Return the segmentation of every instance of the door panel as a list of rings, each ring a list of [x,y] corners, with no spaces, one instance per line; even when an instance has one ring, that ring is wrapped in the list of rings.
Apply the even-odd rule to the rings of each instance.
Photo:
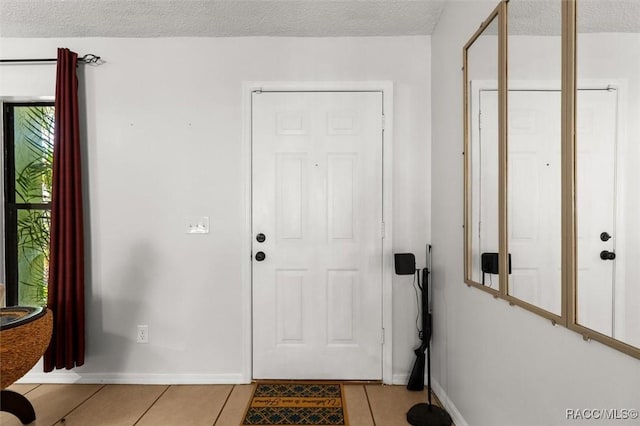
[[[358,271],[353,270],[351,271],[328,271],[328,290],[328,345],[358,344],[355,338],[358,334],[355,328],[357,321],[357,316],[358,306],[355,302],[359,300],[358,287]]]
[[[342,379],[381,380],[382,278],[382,239],[380,230],[382,219],[382,96],[380,92],[263,92],[253,94],[252,201],[254,234],[265,233],[266,239],[263,243],[253,240],[253,253],[265,252],[265,260],[253,262],[253,376],[257,379]]]
[[[328,191],[327,205],[329,225],[329,240],[353,240],[355,224],[354,219],[355,196],[354,189],[354,173],[357,169],[356,163],[357,157],[353,154],[329,154],[327,163],[328,167]]]
[[[276,213],[277,217],[277,227],[276,229],[277,237],[283,239],[302,239],[303,217],[303,210],[305,203],[303,191],[307,177],[307,160],[305,155],[287,154],[277,154],[277,169],[276,173],[277,177],[276,190],[277,209]]]
[[[306,271],[291,271],[281,270],[277,271],[276,282],[277,299],[276,303],[277,315],[276,322],[278,326],[277,341],[278,344],[304,343],[304,329],[308,327],[303,324],[304,318],[303,313],[305,309],[303,302],[309,298],[304,296],[306,291],[305,285]]]

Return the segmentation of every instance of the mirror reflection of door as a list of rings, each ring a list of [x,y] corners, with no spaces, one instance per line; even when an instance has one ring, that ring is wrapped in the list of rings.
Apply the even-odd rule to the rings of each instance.
[[[481,261],[483,253],[498,253],[499,239],[498,230],[499,226],[498,217],[499,206],[498,201],[499,178],[498,151],[499,142],[498,133],[498,109],[497,98],[491,103],[492,113],[482,117],[479,113],[480,98],[490,91],[496,91],[498,82],[498,16],[494,17],[467,50],[467,67],[466,65],[468,99],[467,103],[469,124],[469,158],[468,162],[469,186],[468,237],[470,261],[467,279],[477,284],[481,284],[495,292],[499,290],[499,274],[483,271]],[[486,127],[495,130],[490,134],[480,134],[480,129],[488,119],[493,121]],[[488,97],[485,101],[485,109],[490,107]]]
[[[508,238],[512,264],[509,280],[509,295],[558,315],[561,310],[561,295],[560,276],[561,272],[560,159],[560,116],[557,112],[560,107],[560,90],[509,90],[508,201]],[[496,90],[481,91],[479,113],[483,120],[480,129],[480,140],[492,137],[498,133],[497,108],[498,95]]]
[[[509,251],[512,257],[512,272],[509,282],[509,294],[552,313],[561,315],[561,217],[560,213],[561,193],[560,145],[561,131],[559,110],[561,94],[557,89],[509,90],[509,164],[508,177]],[[614,237],[605,242],[600,239],[602,231],[614,236],[614,205],[615,184],[616,90],[579,90],[580,106],[577,119],[586,124],[577,130],[581,141],[578,150],[578,198],[578,252],[585,255],[579,256],[578,277],[579,283],[578,298],[580,323],[608,335],[612,334],[614,306],[613,262],[600,260],[600,253],[604,250],[613,251]],[[497,132],[497,90],[479,91],[480,140],[493,139]],[[489,145],[488,152],[480,153],[480,158],[495,158],[497,152]]]
[[[615,289],[615,243],[617,234],[623,232],[616,224],[616,124],[617,90],[613,89],[605,90],[579,90],[577,98],[577,183],[576,206],[577,216],[577,313],[578,323],[608,336],[615,337],[614,318],[616,308],[614,299]]]
[[[473,122],[477,123],[477,131],[471,133],[478,136],[472,139],[471,146],[474,160],[473,177],[476,182],[474,194],[475,206],[472,216],[472,223],[477,231],[474,235],[474,262],[473,274],[474,280],[489,288],[499,290],[499,278],[497,272],[488,270],[482,267],[481,254],[498,253],[499,248],[498,209],[499,198],[498,191],[499,186],[498,119],[498,100],[497,91],[493,82],[473,82],[472,91],[478,97],[477,110]],[[483,85],[493,87],[489,89],[482,87]]]
[[[511,271],[505,284],[509,300],[543,316],[562,323],[584,335],[636,356],[640,347],[640,270],[635,261],[640,258],[640,145],[637,140],[640,132],[640,1],[576,0],[577,51],[574,65],[570,50],[563,49],[562,30],[571,26],[563,17],[561,1],[513,0],[505,4],[507,19],[507,56],[506,223],[506,239]],[[496,247],[498,239],[498,179],[497,143],[500,126],[498,105],[495,32],[483,25],[465,47],[466,142],[465,197],[466,216],[465,281],[469,285],[483,282],[481,254]],[[561,84],[564,71],[570,70],[575,67],[576,101],[575,158],[565,158],[564,176],[561,165],[562,117],[573,109],[562,110]],[[575,240],[562,240],[562,214],[570,226],[575,219]],[[497,275],[484,282],[488,292],[497,293]],[[566,264],[562,264],[562,243],[576,249],[565,253]],[[572,145],[571,128],[565,128],[564,142]],[[569,273],[562,278],[562,271],[575,266],[576,280]],[[562,196],[562,188],[571,189],[575,182],[575,191]],[[575,212],[561,208],[575,202]],[[573,229],[566,228],[564,236],[573,238]]]
[[[520,299],[557,315],[561,314],[561,170],[561,156],[560,152],[561,126],[560,114],[561,94],[558,90],[530,90],[509,90],[508,163],[508,233],[509,251],[512,257],[512,273],[509,279],[509,294]]]
[[[576,323],[640,349],[640,269],[637,264],[640,254],[640,148],[638,141],[640,133],[640,22],[640,1],[577,0],[577,32],[576,75],[578,88],[586,86],[604,88],[611,84],[610,90],[577,91],[576,151],[577,244]],[[607,127],[616,129],[613,138]],[[603,231],[609,235],[601,238]]]
[[[509,295],[558,317],[562,314],[562,230],[561,185],[562,181],[561,150],[562,99],[561,95],[562,65],[562,2],[546,2],[519,0],[509,2],[508,43],[507,170],[507,242],[512,261],[512,272],[509,276],[507,290]]]

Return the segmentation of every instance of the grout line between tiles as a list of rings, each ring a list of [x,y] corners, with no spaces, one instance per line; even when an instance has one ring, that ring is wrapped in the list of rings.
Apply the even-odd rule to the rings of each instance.
[[[168,391],[171,386],[172,385],[167,385],[166,387],[161,393],[147,408],[136,421],[133,425],[133,426],[137,425],[140,421],[149,411],[162,396]]]
[[[378,426],[377,425],[374,413],[371,405],[371,401],[370,401],[366,385],[363,385],[364,390],[367,401],[367,402],[371,416],[374,426]]]
[[[66,417],[70,415],[72,412],[76,410],[90,399],[92,398],[103,389],[107,386],[103,384],[103,385],[98,388],[98,389],[69,411],[60,418],[53,423],[52,426],[53,426],[60,422],[65,423],[66,419]]]
[[[214,420],[213,425],[214,426],[216,425],[224,410],[229,400],[231,395],[235,389],[237,385],[233,385],[226,398],[224,403],[221,408],[216,417]]]
[[[26,395],[38,388],[43,384],[37,384],[36,386],[24,393],[26,394],[23,395]]]

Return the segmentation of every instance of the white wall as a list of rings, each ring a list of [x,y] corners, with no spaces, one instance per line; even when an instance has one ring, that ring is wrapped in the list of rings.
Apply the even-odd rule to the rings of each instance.
[[[434,246],[434,377],[469,425],[478,426],[500,426],[577,424],[566,419],[566,408],[640,408],[640,361],[596,342],[585,343],[581,336],[562,327],[553,327],[549,321],[463,284],[463,164],[461,152],[463,143],[462,66],[462,47],[498,2],[492,1],[449,1],[432,38],[432,93],[433,97],[432,168],[432,239]],[[639,424],[635,421],[619,421],[623,424]]]
[[[129,39],[2,39],[2,57],[53,57],[56,47],[68,47],[77,52],[98,54],[107,62],[99,67],[81,66],[86,105],[87,186],[89,277],[87,284],[87,357],[85,366],[74,370],[81,380],[193,382],[236,382],[250,379],[245,374],[242,298],[241,289],[242,241],[244,217],[241,145],[242,131],[241,86],[243,81],[394,81],[394,251],[412,251],[421,254],[429,237],[430,213],[430,37],[391,37],[387,38],[217,38]],[[409,279],[394,276],[393,373],[400,381],[410,367],[416,342],[414,293]],[[0,96],[38,96],[54,94],[54,67],[50,65],[0,66]],[[210,235],[185,235],[183,216],[211,216]],[[136,324],[149,324],[150,345],[135,344]],[[45,380],[34,372],[29,377]]]

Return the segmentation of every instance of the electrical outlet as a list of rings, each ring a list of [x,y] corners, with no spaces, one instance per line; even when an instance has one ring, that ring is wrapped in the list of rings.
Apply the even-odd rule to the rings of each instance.
[[[148,332],[149,330],[148,325],[138,325],[137,328],[137,343],[149,343],[149,337]]]

